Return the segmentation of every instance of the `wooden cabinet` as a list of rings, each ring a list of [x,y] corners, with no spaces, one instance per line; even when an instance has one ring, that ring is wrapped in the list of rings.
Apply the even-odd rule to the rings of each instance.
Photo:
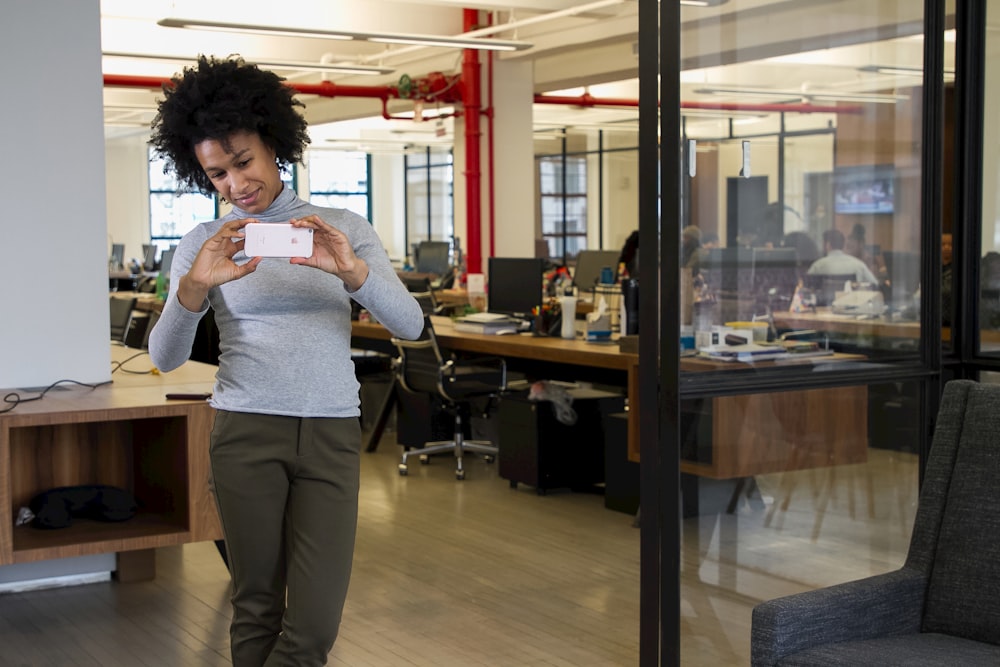
[[[23,404],[0,416],[0,565],[112,552],[133,552],[126,562],[119,558],[119,579],[137,578],[122,570],[125,562],[151,575],[152,550],[158,547],[221,538],[221,531],[209,485],[209,439],[214,411],[205,401],[166,401],[165,392],[211,391],[215,367],[190,362],[173,373],[140,375],[116,373],[112,384],[92,389],[70,385],[53,389],[41,400]],[[140,504],[136,517],[120,523],[75,519],[68,528],[48,530],[13,525],[19,509],[38,493],[55,487],[105,483],[129,490]]]

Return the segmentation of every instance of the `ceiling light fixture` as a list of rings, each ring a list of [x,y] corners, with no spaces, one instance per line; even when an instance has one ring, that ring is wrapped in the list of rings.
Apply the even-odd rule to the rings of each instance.
[[[289,36],[303,38],[367,41],[371,42],[482,50],[515,51],[531,48],[531,43],[520,41],[457,36],[429,35],[394,33],[374,33],[347,31],[323,30],[319,29],[233,23],[177,18],[163,18],[156,23],[161,26],[169,27],[266,35],[271,36]]]
[[[922,77],[924,72],[923,67],[899,66],[866,65],[857,69],[863,72],[880,74],[898,76],[907,76]],[[942,71],[944,75],[953,77],[956,71],[952,70],[946,69]]]
[[[394,68],[346,63],[329,63],[310,61],[289,61],[269,59],[259,60],[251,59],[243,59],[248,63],[268,68],[326,72],[348,74],[371,75],[380,75],[393,73]],[[103,52],[103,56],[112,58],[145,59],[167,62],[194,62],[196,57],[120,52]]]
[[[855,93],[830,90],[826,91],[809,89],[805,90],[787,90],[760,88],[719,87],[707,87],[697,89],[693,92],[700,94],[742,96],[758,98],[767,97],[787,100],[826,101],[866,102],[879,103],[893,103],[910,99],[905,95],[874,93]]]

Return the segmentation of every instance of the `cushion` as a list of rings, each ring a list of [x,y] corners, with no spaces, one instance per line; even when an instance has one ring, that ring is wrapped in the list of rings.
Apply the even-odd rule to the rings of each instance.
[[[132,494],[123,489],[106,485],[82,485],[76,486],[54,488],[36,495],[31,501],[29,506],[34,515],[32,523],[35,527],[50,529],[62,528],[70,526],[74,517],[116,522],[129,519],[135,515],[138,505]]]
[[[814,667],[854,665],[877,665],[881,667],[940,667],[944,665],[959,665],[963,667],[992,666],[1000,664],[1000,647],[992,645],[940,634],[922,633],[869,640],[828,644],[789,655],[776,663],[782,667]]]
[[[1000,538],[1000,447],[996,435],[1000,430],[1000,411],[992,393],[974,389],[970,392],[952,476],[948,488],[939,536],[931,570],[923,624],[924,632],[948,634],[1000,645]]]

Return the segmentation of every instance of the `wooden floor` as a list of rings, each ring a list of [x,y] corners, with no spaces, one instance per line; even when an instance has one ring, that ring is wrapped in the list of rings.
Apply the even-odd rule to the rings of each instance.
[[[638,664],[639,534],[630,516],[605,509],[600,495],[562,492],[540,496],[524,486],[515,490],[481,459],[468,460],[466,481],[456,482],[450,459],[437,457],[429,466],[411,465],[408,478],[396,472],[398,450],[389,433],[376,453],[363,455],[361,509],[355,569],[340,635],[329,664],[356,667],[412,666],[614,666]],[[682,658],[685,665],[748,665],[750,609],[763,599],[891,569],[902,562],[915,506],[916,462],[910,455],[873,450],[870,464],[759,477],[757,490],[732,514],[710,512],[684,521]],[[212,543],[158,550],[156,581],[136,584],[101,583],[0,596],[0,666],[186,667],[228,665],[229,576]],[[716,490],[728,499],[731,487]]]

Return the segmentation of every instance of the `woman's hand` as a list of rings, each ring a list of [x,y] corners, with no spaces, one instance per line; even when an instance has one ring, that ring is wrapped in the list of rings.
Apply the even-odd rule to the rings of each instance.
[[[314,267],[335,275],[340,278],[352,293],[361,287],[367,278],[369,269],[365,261],[356,256],[347,235],[325,222],[315,214],[298,219],[293,219],[289,221],[295,227],[307,227],[313,229],[313,255],[307,258],[297,257],[291,258],[290,263]]]
[[[181,278],[178,288],[178,298],[181,304],[190,311],[199,310],[210,289],[227,282],[241,278],[255,271],[262,258],[256,256],[240,266],[232,258],[243,248],[245,235],[243,228],[248,224],[256,223],[256,219],[242,219],[226,222],[216,234],[205,241],[186,275]]]

